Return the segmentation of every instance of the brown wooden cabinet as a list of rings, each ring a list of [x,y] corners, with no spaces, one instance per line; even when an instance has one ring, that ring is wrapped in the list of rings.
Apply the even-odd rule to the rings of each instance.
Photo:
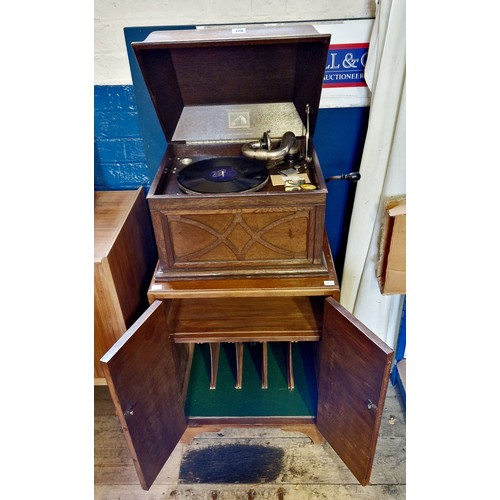
[[[142,487],[148,490],[184,432],[204,425],[309,425],[317,428],[363,485],[369,481],[393,355],[392,350],[339,304],[339,286],[324,228],[327,189],[312,142],[330,38],[310,26],[250,27],[243,29],[154,31],[144,41],[131,44],[169,145],[147,196],[159,259],[147,294],[151,305],[100,360]],[[247,181],[248,177],[232,163],[263,135],[256,150],[266,156],[266,174],[280,173],[286,167],[308,175],[308,189],[286,189],[284,183],[259,185],[259,189],[235,186],[213,188],[221,179]],[[256,347],[261,371],[255,393],[244,400],[248,346]],[[202,411],[192,405],[196,374],[206,375],[204,386],[213,405]],[[208,171],[199,170],[194,179],[204,185],[202,190],[183,184],[178,176],[217,158]],[[275,142],[295,135],[297,150],[274,162]],[[307,408],[296,404],[284,405],[289,396],[302,395],[301,389],[310,390]],[[277,346],[284,347],[281,365],[271,374],[271,355]],[[284,384],[275,394],[273,377],[286,373]],[[222,372],[222,361],[232,359],[234,368]],[[231,157],[231,162],[221,169],[219,159]],[[231,387],[223,386],[235,374]],[[257,400],[265,402],[257,412]]]
[[[103,191],[94,193],[94,373],[95,383],[104,383],[104,377],[99,359],[121,336],[133,323],[148,306],[147,291],[157,258],[152,229],[143,187],[136,190],[124,191]]]
[[[151,306],[102,358],[103,367],[122,428],[142,487],[149,488],[183,434],[197,427],[207,430],[206,426],[249,425],[284,426],[294,424],[313,425],[333,447],[362,485],[369,482],[393,355],[393,351],[339,304],[339,287],[328,244],[325,238],[325,257],[329,272],[327,277],[240,278],[185,280],[167,282],[152,280],[148,294]],[[235,344],[236,390],[246,383],[242,375],[243,345],[253,343],[262,345],[262,391],[269,391],[266,366],[268,344],[280,343],[288,345],[288,392],[301,390],[294,383],[293,350],[304,344],[315,347],[309,354],[312,368],[308,374],[317,392],[317,403],[312,415],[288,415],[279,407],[278,398],[270,397],[266,414],[232,414],[236,400],[219,405],[227,414],[212,416],[191,415],[187,409],[193,370],[193,352],[195,344],[210,345],[210,362],[202,362],[209,373],[211,398],[224,397],[217,381],[217,371],[221,344]]]
[[[222,277],[319,275],[326,272],[322,254],[327,188],[312,141],[317,117],[330,35],[320,33],[311,25],[272,27],[250,26],[239,32],[229,28],[164,31],[153,32],[143,42],[133,42],[132,47],[168,144],[166,151],[148,193],[148,199],[159,258],[155,276],[157,281]],[[272,156],[287,133],[294,136],[296,151],[287,159],[261,161],[269,181],[261,185],[261,170],[256,178],[251,173],[255,165],[247,165],[243,150],[265,133],[267,151]],[[305,175],[315,189],[286,191],[283,183],[275,185],[271,179],[288,167],[296,174]],[[194,166],[194,194],[179,179]],[[258,189],[253,183],[258,178]]]

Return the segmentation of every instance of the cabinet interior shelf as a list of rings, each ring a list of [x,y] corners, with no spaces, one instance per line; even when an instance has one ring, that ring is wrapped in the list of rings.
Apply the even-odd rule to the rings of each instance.
[[[320,341],[324,298],[320,297],[275,297],[271,300],[259,297],[246,297],[248,298],[202,299],[186,299],[172,300],[168,319],[169,331],[176,343],[193,342],[259,342],[288,340],[289,341]]]

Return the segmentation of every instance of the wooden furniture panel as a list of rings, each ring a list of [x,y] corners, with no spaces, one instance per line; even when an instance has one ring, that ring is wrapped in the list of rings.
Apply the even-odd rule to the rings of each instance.
[[[363,486],[369,483],[393,356],[393,351],[371,331],[334,300],[327,298],[326,302],[322,340],[320,346],[317,424],[319,430],[360,482]]]
[[[308,231],[314,226],[310,223],[312,207],[286,207],[257,211],[249,209],[231,210],[218,210],[184,214],[180,212],[166,215],[169,232],[172,237],[173,244],[171,249],[172,267],[185,267],[194,268],[198,265],[210,264],[215,267],[234,263],[235,268],[242,261],[262,266],[262,260],[297,260],[301,259],[306,262],[309,257],[307,251]]]
[[[110,278],[111,274],[109,267],[105,261],[102,263],[94,263],[94,380],[95,383],[103,383],[97,379],[104,376],[99,362],[101,357],[109,348],[126,330],[125,322],[121,312],[120,305],[116,291]]]
[[[148,291],[148,296],[150,304],[156,300],[193,298],[191,299],[208,298],[255,297],[292,297],[331,296],[338,301],[340,297],[340,288],[328,241],[325,232],[323,242],[323,257],[327,274],[307,276],[275,277],[250,277],[206,279],[200,279],[196,281],[186,280],[158,281],[156,271]]]
[[[152,229],[143,188],[132,191],[103,191],[94,193],[94,373],[95,383],[104,383],[103,374],[99,361],[102,356],[138,317],[148,307],[147,290],[157,258]]]
[[[166,327],[168,303],[157,301],[139,319],[115,345],[115,349],[109,352],[101,359],[109,384],[109,388],[115,407],[119,410],[117,414],[128,444],[141,485],[145,489],[149,488],[186,429],[187,425],[184,413],[181,390],[183,377],[179,370],[178,358]],[[147,415],[155,416],[146,422]]]
[[[168,327],[175,342],[227,342],[299,341],[319,341],[322,325],[323,297],[277,297],[272,299],[251,297],[245,298],[210,299],[198,300],[187,299],[173,300],[169,317]]]

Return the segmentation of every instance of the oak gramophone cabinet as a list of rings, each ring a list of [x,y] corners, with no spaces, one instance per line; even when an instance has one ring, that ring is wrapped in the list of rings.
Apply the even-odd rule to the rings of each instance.
[[[293,426],[320,432],[363,486],[369,482],[393,355],[393,351],[338,303],[340,290],[324,225],[327,188],[313,144],[314,132],[330,36],[318,33],[311,25],[204,29],[153,32],[143,41],[132,46],[169,145],[147,196],[159,259],[148,290],[149,308],[100,360],[143,489],[149,488],[184,432],[234,425]]]
[[[159,254],[158,280],[174,277],[226,276],[308,274],[326,272],[323,254],[323,235],[327,189],[314,148],[309,149],[307,171],[315,190],[285,191],[283,185],[274,186],[270,179],[260,190],[255,190],[247,169],[232,166],[233,178],[226,182],[209,181],[203,176],[192,184],[214,189],[193,196],[179,188],[178,175],[186,163],[213,157],[244,160],[242,147],[266,134],[271,143],[279,142],[288,131],[295,136],[297,151],[268,172],[272,175],[293,163],[293,156],[304,156],[306,127],[309,121],[309,142],[311,146],[321,94],[322,82],[330,36],[318,34],[314,28],[308,27],[246,28],[244,34],[236,30],[191,30],[153,33],[143,42],[132,45],[169,146],[147,195]],[[241,191],[226,193],[227,186],[239,182],[246,183]],[[277,156],[271,151],[260,151],[263,156]],[[211,174],[221,172],[216,167]]]

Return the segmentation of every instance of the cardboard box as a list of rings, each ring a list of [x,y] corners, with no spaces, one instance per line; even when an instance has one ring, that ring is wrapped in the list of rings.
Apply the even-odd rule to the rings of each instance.
[[[392,294],[406,294],[406,195],[386,202],[384,219],[382,225],[379,255],[379,260],[377,268],[377,277],[381,293],[385,295]]]

